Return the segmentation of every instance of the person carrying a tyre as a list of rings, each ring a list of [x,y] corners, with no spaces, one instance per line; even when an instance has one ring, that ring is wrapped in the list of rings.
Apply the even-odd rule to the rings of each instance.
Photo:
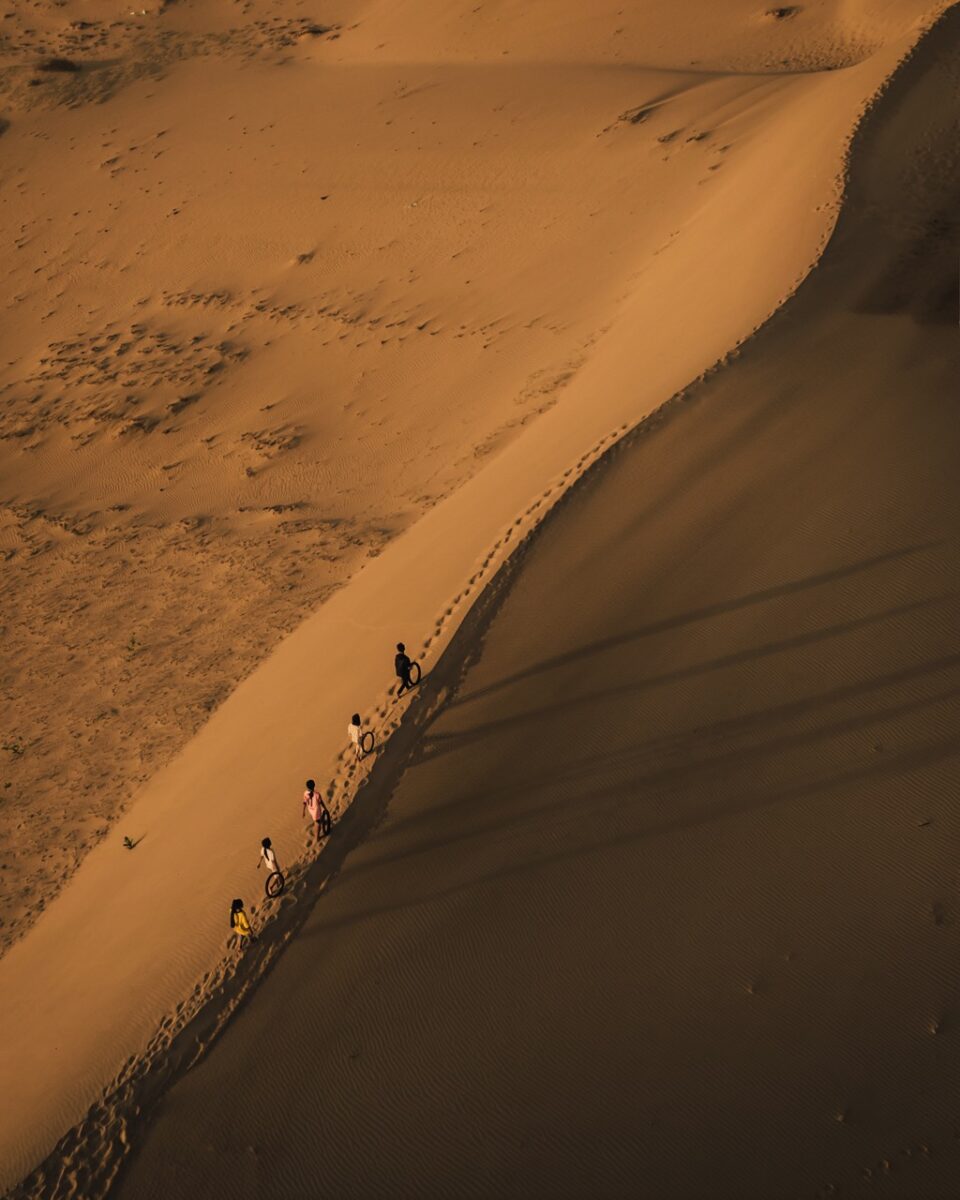
[[[303,807],[302,812],[309,811],[311,817],[316,824],[317,837],[319,839],[329,834],[331,826],[331,817],[320,794],[316,789],[315,781],[309,778],[306,782],[306,790],[303,796]]]
[[[260,857],[258,863],[258,870],[261,865],[265,864],[267,868],[267,874],[268,876],[274,873],[280,873],[280,869],[275,852],[272,847],[271,839],[269,837],[262,839]]]
[[[400,642],[396,646],[395,665],[396,676],[401,680],[397,694],[398,698],[406,690],[411,689],[414,685],[410,675],[412,663],[406,653],[404,643]]]
[[[348,735],[355,752],[356,757],[359,759],[364,756],[364,752],[362,744],[361,723],[360,715],[354,713],[348,726]]]

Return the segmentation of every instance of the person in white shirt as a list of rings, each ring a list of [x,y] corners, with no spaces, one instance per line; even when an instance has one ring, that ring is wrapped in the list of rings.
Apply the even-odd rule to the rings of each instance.
[[[358,759],[363,757],[364,753],[362,745],[361,722],[360,714],[354,714],[348,727],[348,734]]]
[[[271,839],[269,837],[262,839],[260,858],[258,862],[258,869],[264,863],[267,868],[267,874],[280,873],[280,869],[276,855],[272,847]]]

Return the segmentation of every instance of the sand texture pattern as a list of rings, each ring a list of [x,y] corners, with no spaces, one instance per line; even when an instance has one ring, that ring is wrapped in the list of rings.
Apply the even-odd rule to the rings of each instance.
[[[510,6],[490,23],[468,6],[345,4],[323,21],[280,4],[154,3],[133,11],[105,0],[14,6],[0,30],[0,124],[6,184],[0,202],[8,287],[0,343],[0,532],[3,629],[15,647],[0,689],[3,780],[0,950],[25,931],[143,783],[177,752],[256,663],[386,542],[459,485],[562,395],[631,299],[656,296],[649,265],[708,274],[696,219],[771,99],[806,91],[798,72],[863,61],[910,33],[924,7],[905,3],[872,27],[856,13],[779,24],[735,5],[715,46],[749,74],[698,58],[663,13],[650,71],[638,48],[653,45],[649,26],[625,31],[614,8],[559,24],[545,41],[543,14]],[[809,212],[774,250],[778,267],[743,289],[762,316],[808,264],[825,215]],[[839,110],[822,125],[823,147],[797,160],[831,175]],[[706,365],[730,346],[721,325],[698,345]],[[778,170],[776,148],[762,160],[738,172]]]
[[[172,1091],[120,1195],[165,1196],[185,1167],[209,1196],[379,1195],[952,1196],[958,1171],[957,898],[960,545],[957,538],[957,300],[948,252],[956,232],[942,216],[957,195],[960,19],[948,18],[878,110],[855,166],[848,209],[827,255],[808,283],[734,363],[605,458],[531,541],[451,697],[441,696],[375,831],[349,858],[280,964],[204,1063]]]
[[[0,222],[11,235],[0,360],[0,540],[4,642],[0,900],[0,1087],[18,1101],[0,1120],[0,1184],[17,1196],[102,1196],[141,1143],[120,1192],[138,1195],[337,1195],[616,1195],[807,1194],[883,1186],[891,1194],[951,1195],[953,941],[957,678],[956,404],[957,21],[940,3],[821,3],[767,11],[745,3],[623,6],[356,2],[321,12],[271,3],[68,4],[17,7],[0,29]],[[239,965],[225,957],[224,896],[245,894],[263,937]],[[299,823],[306,774],[319,779],[339,824],[320,854]],[[256,847],[270,833],[291,876],[282,904],[257,904]],[[428,676],[407,707],[389,694],[391,645],[404,635]],[[377,732],[378,754],[358,767],[343,750],[345,717],[358,707]]]

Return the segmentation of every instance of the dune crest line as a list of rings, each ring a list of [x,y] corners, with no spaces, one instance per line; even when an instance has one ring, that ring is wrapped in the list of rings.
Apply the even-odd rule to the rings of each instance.
[[[913,1195],[950,1195],[956,1176],[956,876],[960,622],[956,393],[960,353],[953,247],[957,224],[960,9],[954,9],[865,127],[836,232],[822,266],[738,357],[669,410],[654,437],[627,438],[531,537],[483,626],[468,635],[463,678],[429,723],[379,822],[355,849],[296,939],[206,1060],[174,1087],[139,1143],[118,1195],[163,1200],[183,1168],[211,1200],[238,1194],[253,1176],[295,1195],[320,1176],[334,1194],[621,1196],[773,1196],[866,1194],[885,1184]]]
[[[790,286],[716,322],[684,357],[652,365],[643,388],[607,386],[636,354],[636,306],[630,305],[561,401],[467,484],[390,546],[289,639],[244,683],[175,761],[144,788],[123,824],[149,832],[143,844],[119,869],[111,840],[93,852],[60,898],[0,963],[0,1021],[15,1029],[27,1015],[55,1014],[61,1046],[55,1076],[72,1081],[69,1096],[41,1071],[29,1072],[29,1047],[7,1045],[0,1054],[0,1086],[17,1089],[20,1111],[4,1124],[0,1182],[21,1178],[63,1128],[73,1126],[53,1154],[10,1195],[103,1195],[128,1149],[130,1130],[166,1085],[200,1056],[309,911],[309,897],[336,863],[335,841],[311,864],[300,855],[291,893],[259,957],[249,959],[249,977],[225,969],[221,955],[223,898],[245,874],[264,822],[264,798],[283,791],[276,807],[294,810],[301,776],[335,760],[339,735],[305,728],[298,694],[306,664],[316,664],[330,685],[310,705],[313,728],[339,731],[346,708],[339,681],[351,678],[355,695],[379,697],[372,705],[388,734],[383,769],[401,762],[430,707],[413,708],[409,720],[392,721],[382,686],[389,649],[399,635],[422,654],[431,683],[422,694],[440,703],[447,674],[521,561],[516,546],[623,436],[653,431],[691,383],[717,369],[791,296],[826,248],[830,230],[820,229],[812,262],[805,269],[793,262]],[[846,130],[822,179],[843,180],[858,130],[917,42],[913,39],[844,74],[802,83],[801,109],[815,86],[835,88],[857,111],[853,128],[839,116],[824,141]],[[340,766],[327,787],[347,832],[353,820],[362,834],[364,817],[347,801],[365,795],[356,768]],[[143,929],[155,907],[158,881],[173,879],[180,890],[163,898],[169,924],[144,946]],[[225,778],[237,778],[230,805],[197,805]],[[270,816],[275,844],[295,842],[296,819]],[[171,1003],[199,977],[193,996],[171,1017]],[[103,1161],[102,1177],[80,1176],[82,1162]],[[713,294],[704,300],[703,322],[716,317]],[[89,1109],[105,1078],[117,1079]],[[277,780],[277,761],[291,764],[281,784]],[[453,597],[438,616],[434,596]],[[376,795],[381,771],[375,766],[369,785]],[[582,402],[599,394],[609,397],[603,406]],[[104,918],[104,896],[110,896],[114,915]],[[222,838],[227,812],[231,829],[229,845]],[[433,629],[417,643],[414,629]],[[210,846],[217,847],[216,869],[211,868]],[[117,1077],[117,1059],[128,1063]]]

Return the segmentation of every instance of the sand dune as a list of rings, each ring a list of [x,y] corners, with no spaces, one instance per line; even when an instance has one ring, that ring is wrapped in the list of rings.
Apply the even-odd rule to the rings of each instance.
[[[760,174],[795,169],[804,194],[826,203],[851,99],[869,94],[882,69],[874,54],[913,36],[926,5],[898,3],[879,21],[843,4],[776,22],[743,5],[707,22],[696,46],[657,7],[626,26],[617,6],[552,22],[522,6],[492,6],[480,21],[473,5],[342,5],[323,22],[267,2],[228,13],[219,2],[126,6],[74,1],[12,10],[2,32],[3,153],[11,184],[0,198],[0,218],[10,244],[0,362],[0,550],[4,552],[3,613],[18,645],[0,696],[6,762],[0,836],[17,846],[0,875],[0,949],[22,934],[143,782],[176,753],[259,660],[392,537],[453,490],[564,393],[630,300],[640,297],[639,323],[665,307],[648,269],[694,273],[697,285],[733,264],[705,260],[695,218],[732,174],[741,218],[748,190],[743,154]],[[777,269],[753,271],[737,301],[734,337],[768,312],[808,266],[830,215],[798,204],[787,229],[772,230]],[[849,80],[850,96],[810,120],[802,71],[863,61],[868,80]],[[823,143],[781,161],[790,140],[753,149],[753,134],[771,105],[795,101],[795,122]],[[731,329],[717,321],[697,353],[693,374],[729,347]],[[513,57],[491,43],[508,31]],[[61,59],[79,70],[38,69]]]
[[[609,443],[751,334],[802,280],[833,228],[847,139],[865,104],[919,36],[930,6],[886,5],[819,4],[780,17],[742,5],[677,12],[655,6],[625,24],[612,4],[585,18],[514,5],[476,6],[343,5],[321,23],[256,4],[238,21],[213,4],[169,5],[76,27],[87,4],[14,17],[1,84],[12,116],[2,140],[18,181],[0,211],[17,233],[0,384],[6,554],[4,616],[19,651],[3,682],[11,801],[3,806],[8,943],[48,910],[0,962],[0,1024],[23,1032],[0,1046],[0,1077],[19,1099],[0,1127],[0,1181],[11,1183],[34,1165],[120,1071],[122,1080],[25,1189],[92,1194],[113,1176],[130,1136],[125,1101],[146,1105],[197,1053],[197,1010],[204,1044],[308,914],[314,891],[358,844],[357,864],[379,849],[365,838],[395,770],[421,731],[417,718],[400,726],[366,795],[315,863],[297,827],[299,786],[313,772],[344,812],[362,778],[339,757],[344,715],[359,705],[386,736],[398,727],[383,688],[397,629],[435,665],[439,699],[499,583],[446,651],[451,635],[510,548]],[[854,205],[846,238],[815,275],[855,279],[864,305],[899,310],[920,281],[935,314],[940,293],[912,248],[918,214],[947,203],[952,179],[941,141],[928,140],[925,161],[947,162],[926,194],[906,167],[895,181],[870,176],[924,125],[922,103],[884,152],[864,160],[864,195],[897,195],[898,257],[878,266],[868,200]],[[643,452],[643,488],[602,504],[628,522],[584,564],[597,623],[621,621],[603,577],[630,536],[649,558],[648,515],[677,500],[707,462],[759,485],[761,454],[735,468],[738,428],[683,423],[686,469],[668,427]],[[712,613],[750,573],[729,549],[701,558],[702,507],[665,523],[651,594],[622,579],[631,612],[684,611],[683,579]],[[223,967],[223,897],[255,888],[251,857],[266,823],[296,869],[291,901],[238,977]],[[783,314],[814,342],[754,352],[762,381],[745,386],[746,359],[717,378],[763,410],[771,395],[801,406],[801,383],[782,384],[819,339],[801,293]],[[852,525],[825,563],[784,537],[781,560],[753,564],[760,591],[780,588],[787,563],[810,563],[817,578],[849,566],[840,549],[862,550]],[[906,336],[877,381],[924,354],[926,395],[943,379],[942,359]],[[762,523],[733,522],[746,549],[775,504],[760,492],[716,499]],[[477,745],[463,744],[467,771],[500,761],[485,740],[507,710],[494,695]],[[404,779],[381,837],[401,809],[436,803],[422,767]],[[56,903],[49,898],[145,779],[120,829],[88,856]],[[297,939],[255,1005],[270,1014],[281,970],[302,971],[307,936]],[[342,953],[364,973],[374,970],[378,942],[343,932]],[[330,901],[351,907],[350,862],[310,922],[337,923]],[[25,58],[95,54],[79,72],[25,70]],[[853,341],[839,345],[824,376],[830,395],[864,395],[839,376]],[[562,610],[545,605],[542,637],[578,644]],[[564,736],[562,703],[545,715],[544,751],[552,762]],[[530,862],[522,840],[497,838],[495,865]],[[519,617],[518,670],[546,653]],[[852,302],[840,288],[821,301],[830,333]],[[688,629],[663,651],[665,672],[694,648]],[[56,1029],[55,1055],[38,1054],[30,1029]],[[124,831],[147,835],[131,858],[118,845]],[[427,955],[424,928],[414,921],[409,947]],[[275,650],[279,638],[326,598],[318,613]],[[873,317],[844,334],[876,341]],[[475,670],[502,676],[502,660],[483,658]],[[930,600],[907,592],[903,619]],[[451,1187],[468,1159],[450,1152]],[[503,1180],[527,1167],[505,1154]],[[823,417],[807,437],[832,441]],[[673,718],[694,717],[682,692]],[[458,873],[434,854],[429,871]],[[775,703],[757,681],[754,703]]]
[[[140,1197],[174,1194],[184,1171],[202,1195],[618,1195],[697,1196],[954,1195],[956,1176],[956,862],[960,669],[956,460],[957,300],[948,253],[957,229],[942,218],[959,184],[957,61],[960,21],[952,16],[915,58],[867,127],[841,227],[815,275],[735,362],[605,459],[533,539],[487,627],[443,658],[420,703],[433,709],[407,761],[360,793],[356,806],[386,807],[385,819],[352,853],[283,959],[206,1060],[171,1092],[119,1194]],[[467,649],[473,658],[451,697],[443,691]]]

